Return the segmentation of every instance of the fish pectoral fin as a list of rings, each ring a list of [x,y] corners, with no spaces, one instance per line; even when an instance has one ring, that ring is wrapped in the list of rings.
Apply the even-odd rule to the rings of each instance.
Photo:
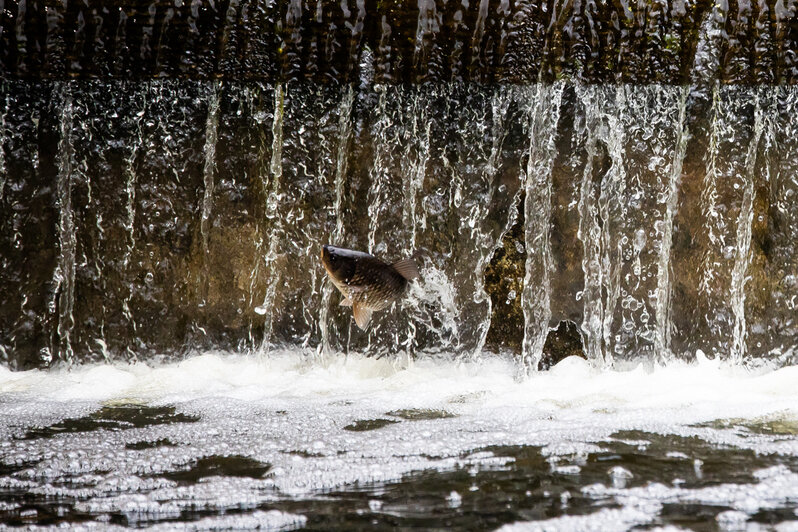
[[[412,258],[407,258],[398,261],[392,264],[393,268],[403,277],[407,280],[411,280],[415,279],[419,277],[419,273],[418,268],[415,262]]]
[[[372,311],[356,301],[353,305],[353,313],[356,323],[360,329],[365,330],[367,327],[371,318]]]
[[[352,306],[353,304],[352,300],[348,297],[346,297],[340,301],[340,306],[347,307]]]

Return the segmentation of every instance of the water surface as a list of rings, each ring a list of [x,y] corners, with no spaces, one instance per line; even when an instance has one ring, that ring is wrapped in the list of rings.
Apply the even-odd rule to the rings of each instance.
[[[516,362],[486,355],[479,361],[383,359],[336,355],[320,361],[295,350],[261,358],[209,352],[166,365],[95,365],[58,371],[0,372],[0,516],[9,525],[87,524],[127,527],[242,528],[340,530],[420,526],[425,528],[610,530],[665,525],[703,529],[768,526],[793,529],[798,501],[798,393],[795,388],[796,368],[748,370],[699,357],[698,363],[599,371],[580,359],[567,359],[548,372],[522,378]]]

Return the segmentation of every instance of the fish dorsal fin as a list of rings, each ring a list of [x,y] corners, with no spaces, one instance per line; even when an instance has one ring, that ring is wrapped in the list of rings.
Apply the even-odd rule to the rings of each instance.
[[[353,313],[356,323],[360,329],[365,330],[369,323],[371,317],[372,311],[364,306],[358,302],[353,302]]]
[[[419,273],[418,268],[415,262],[412,258],[405,258],[407,259],[402,259],[392,264],[392,267],[403,277],[408,280],[412,280],[419,277]]]
[[[353,305],[352,301],[349,297],[345,297],[345,298],[341,300],[340,305],[346,307],[351,306]]]

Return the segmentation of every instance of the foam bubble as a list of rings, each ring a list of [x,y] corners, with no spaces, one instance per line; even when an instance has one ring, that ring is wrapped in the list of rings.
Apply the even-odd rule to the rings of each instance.
[[[492,355],[468,362],[437,359],[373,359],[356,355],[328,357],[322,364],[302,353],[285,351],[264,358],[208,353],[173,364],[93,365],[65,370],[14,372],[0,369],[1,434],[21,438],[0,441],[0,463],[17,472],[0,477],[0,487],[26,490],[41,496],[78,499],[82,510],[93,515],[124,514],[130,522],[151,524],[186,511],[220,512],[246,510],[241,518],[268,519],[252,512],[282,496],[300,497],[346,485],[395,481],[412,472],[462,469],[475,477],[480,470],[505,467],[515,459],[487,450],[503,446],[538,446],[553,472],[566,476],[586,475],[588,456],[603,453],[606,446],[623,444],[645,450],[653,443],[627,431],[695,437],[710,443],[767,454],[798,457],[798,440],[779,433],[798,425],[798,368],[753,371],[709,360],[658,367],[638,366],[626,371],[597,369],[581,359],[566,359],[550,371],[519,380],[516,361]],[[629,471],[610,464],[582,490],[583,497],[614,500],[621,508],[603,509],[588,516],[567,516],[535,524],[517,523],[519,529],[578,528],[617,529],[651,523],[663,503],[678,502],[725,506],[748,515],[762,509],[786,506],[798,498],[798,476],[785,467],[762,469],[754,475],[755,486],[734,484],[687,488],[669,478],[642,486],[626,486],[641,481]],[[133,421],[101,419],[118,408],[129,408],[140,417]],[[681,450],[668,450],[667,457],[678,461],[701,460]],[[191,486],[172,479],[182,474],[194,477]],[[454,509],[463,501],[455,498],[450,489],[447,504]],[[204,459],[223,469],[203,470]],[[246,468],[230,474],[225,464]],[[219,526],[211,519],[201,526]]]

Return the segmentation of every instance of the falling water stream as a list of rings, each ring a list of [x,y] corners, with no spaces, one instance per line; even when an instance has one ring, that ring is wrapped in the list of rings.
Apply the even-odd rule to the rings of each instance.
[[[524,363],[530,368],[537,368],[550,325],[552,313],[550,280],[553,269],[550,240],[550,224],[552,197],[551,166],[554,155],[554,135],[559,116],[563,85],[536,86],[537,94],[530,95],[529,132],[530,142],[524,187],[525,246],[527,253],[522,301],[525,322],[523,351]]]
[[[2,198],[7,178],[6,174],[5,155],[3,150],[0,150],[0,200]],[[2,141],[2,145],[5,145],[6,129],[5,117],[9,106],[8,98],[6,99],[3,111],[0,115],[0,141]]]
[[[71,336],[74,325],[73,309],[75,300],[76,236],[72,199],[72,181],[75,168],[72,132],[73,122],[73,97],[71,87],[65,83],[62,88],[61,101],[60,132],[61,136],[58,146],[58,173],[56,185],[57,203],[59,213],[58,230],[59,255],[54,275],[53,299],[51,303],[51,312],[57,313],[57,348],[53,350],[62,355],[67,360],[71,360],[73,355]]]

